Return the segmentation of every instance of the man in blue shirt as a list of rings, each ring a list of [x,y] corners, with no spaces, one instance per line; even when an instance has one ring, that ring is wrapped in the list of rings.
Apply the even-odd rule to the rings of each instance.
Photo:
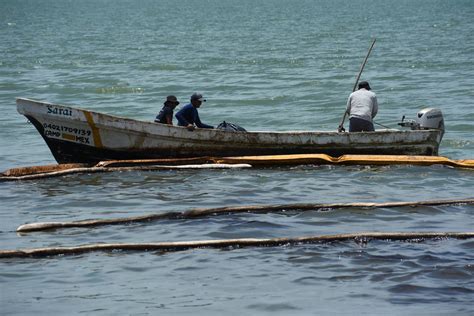
[[[194,93],[191,97],[191,103],[185,105],[182,109],[177,112],[175,116],[178,121],[178,126],[188,127],[186,128],[191,131],[195,129],[195,126],[199,128],[206,128],[213,129],[213,126],[202,123],[199,117],[198,110],[197,110],[202,104],[202,102],[206,102],[202,95],[198,93]]]

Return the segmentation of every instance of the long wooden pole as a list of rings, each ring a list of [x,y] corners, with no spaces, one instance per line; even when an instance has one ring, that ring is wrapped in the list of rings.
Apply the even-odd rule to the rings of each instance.
[[[364,68],[367,62],[369,56],[375,44],[376,40],[375,38],[374,38],[370,46],[366,56],[362,64],[358,74],[354,85],[352,91],[353,92],[355,91],[360,78]],[[340,123],[338,128],[338,132],[343,132],[344,130],[344,126],[343,128],[344,123],[347,113],[347,111],[345,111],[342,119]]]
[[[340,242],[353,240],[357,242],[367,242],[371,240],[385,240],[398,241],[428,239],[443,239],[450,238],[463,239],[474,238],[474,232],[365,232],[361,233],[355,233],[284,238],[260,239],[249,238],[239,239],[168,242],[142,243],[101,243],[68,247],[52,247],[14,250],[0,250],[0,258],[23,258],[34,257],[38,258],[59,255],[74,255],[99,251],[103,252],[120,251],[143,251],[147,252],[151,251],[172,252],[194,249],[207,248],[228,248],[259,247],[273,247],[303,244],[318,243]]]
[[[299,212],[323,210],[347,208],[382,208],[428,206],[474,204],[474,197],[467,199],[445,200],[439,200],[408,202],[364,203],[340,203],[300,204],[262,205],[253,205],[229,207],[193,209],[188,211],[181,212],[179,211],[130,217],[101,219],[94,219],[78,221],[60,222],[44,222],[25,224],[17,228],[17,233],[24,233],[57,229],[85,227],[95,227],[109,225],[115,225],[132,223],[156,221],[161,220],[186,219],[203,218],[201,217],[220,215],[243,213],[265,213],[289,211]]]

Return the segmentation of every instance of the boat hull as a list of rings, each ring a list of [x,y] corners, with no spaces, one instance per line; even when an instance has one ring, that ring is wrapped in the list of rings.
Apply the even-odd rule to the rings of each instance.
[[[200,157],[205,156],[221,157],[251,155],[305,154],[322,153],[335,157],[347,154],[402,155],[437,155],[439,146],[443,133],[439,130],[428,130],[408,131],[386,130],[373,132],[351,133],[294,131],[290,132],[232,132],[219,130],[201,129],[189,131],[185,128],[128,119],[65,106],[25,99],[17,99],[17,110],[30,120],[44,139],[58,163],[78,162],[91,164],[106,160]]]

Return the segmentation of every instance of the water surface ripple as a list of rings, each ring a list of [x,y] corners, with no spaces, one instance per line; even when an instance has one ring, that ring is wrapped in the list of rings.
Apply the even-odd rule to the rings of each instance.
[[[437,107],[443,111],[447,129],[439,153],[453,159],[474,159],[473,123],[474,51],[474,2],[467,0],[381,0],[368,4],[364,1],[278,0],[179,0],[91,0],[35,1],[2,0],[0,14],[0,125],[0,170],[21,166],[54,163],[53,157],[31,124],[16,112],[15,97],[25,97],[78,106],[134,119],[153,120],[167,94],[175,94],[183,104],[195,90],[203,93],[209,101],[200,110],[202,121],[215,125],[224,120],[239,124],[250,130],[335,130],[362,61],[373,37],[378,40],[363,74],[379,97],[380,109],[376,122],[395,128],[403,114],[412,119],[422,107]],[[201,249],[172,253],[92,253],[73,256],[0,261],[0,304],[4,315],[59,314],[112,314],[299,315],[323,314],[418,315],[474,314],[474,240],[439,239],[416,242],[371,241],[238,249]],[[365,209],[359,208],[266,214],[238,214],[187,220],[177,220],[16,235],[16,227],[27,222],[122,217],[206,207],[295,203],[383,202],[473,198],[474,177],[472,171],[439,166],[303,166],[234,170],[192,170],[73,175],[57,178],[0,184],[0,249],[77,245],[101,242],[147,242],[237,238],[270,238],[371,231],[472,231],[474,207],[467,205]]]

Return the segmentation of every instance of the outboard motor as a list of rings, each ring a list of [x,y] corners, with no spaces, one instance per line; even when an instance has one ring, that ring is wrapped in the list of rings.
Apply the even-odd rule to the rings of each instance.
[[[428,108],[422,110],[418,112],[416,121],[419,125],[420,129],[440,129],[444,130],[444,121],[442,112],[438,109]]]
[[[432,129],[440,129],[444,131],[444,119],[441,110],[432,108],[426,108],[428,109],[423,109],[417,113],[417,116],[415,120],[405,120],[405,116],[402,117],[402,121],[398,125],[405,127],[409,127],[413,130]]]

